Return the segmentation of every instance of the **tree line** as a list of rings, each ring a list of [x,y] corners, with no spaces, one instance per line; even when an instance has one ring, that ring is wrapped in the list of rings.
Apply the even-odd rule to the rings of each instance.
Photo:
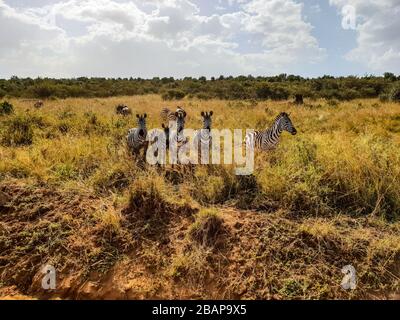
[[[186,98],[241,100],[245,99],[270,100],[284,100],[301,95],[305,98],[319,98],[343,100],[348,100],[360,98],[373,98],[380,97],[384,100],[390,100],[400,88],[400,77],[388,72],[381,76],[368,75],[361,77],[352,76],[342,77],[335,77],[327,75],[317,78],[305,78],[300,76],[283,74],[277,76],[263,77],[244,76],[211,78],[201,77],[197,78],[187,77],[180,79],[169,77],[148,79],[134,78],[89,78],[83,77],[71,79],[31,78],[21,78],[14,76],[9,79],[0,79],[0,98],[14,97],[23,98],[42,99],[80,97],[92,98],[97,97],[101,98],[106,97],[130,95],[160,94],[166,100],[178,100]]]

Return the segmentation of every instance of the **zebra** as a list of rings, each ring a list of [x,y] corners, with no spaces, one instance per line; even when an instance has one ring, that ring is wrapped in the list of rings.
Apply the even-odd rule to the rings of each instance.
[[[143,116],[138,114],[136,116],[138,120],[138,127],[129,130],[128,133],[127,138],[126,136],[128,148],[133,155],[139,153],[142,148],[146,149],[144,154],[146,155],[147,145],[148,145],[147,140],[147,129],[146,120],[147,116],[146,112]]]
[[[164,137],[163,139],[160,139],[160,130],[154,131],[153,132],[149,138],[150,144],[152,145],[157,144],[158,151],[157,149],[153,155],[157,158],[161,149],[165,153],[169,148],[170,128],[164,124],[162,124],[163,131]]]
[[[42,108],[44,104],[43,101],[39,100],[40,101],[36,101],[34,104],[34,106],[37,110],[38,109]]]
[[[203,128],[197,131],[195,134],[193,141],[194,146],[197,150],[198,160],[200,160],[202,155],[207,158],[209,153],[208,154],[212,141],[211,131],[213,111],[209,111],[211,112],[201,112],[201,116],[203,119]]]
[[[186,112],[183,108],[178,106],[175,112],[173,112],[169,109],[165,107],[166,108],[163,108],[160,114],[161,118],[163,123],[168,122],[175,122],[177,119],[177,114],[180,114],[186,117]]]
[[[170,130],[169,126],[167,126],[164,124],[162,124],[162,126],[165,136],[166,140],[165,141],[165,150],[168,150],[169,148],[169,142],[170,134]]]
[[[272,127],[266,130],[262,131],[255,131],[246,135],[245,142],[247,147],[255,146],[254,148],[266,151],[275,149],[279,142],[280,136],[283,131],[287,131],[293,135],[297,135],[297,131],[293,125],[291,120],[288,114],[282,111],[276,118]]]
[[[128,116],[132,114],[132,113],[129,107],[126,106],[122,109],[121,114],[124,116]]]
[[[115,110],[116,110],[116,114],[123,115],[123,116],[127,116],[131,114],[131,111],[129,107],[123,104],[121,104],[117,106]]]
[[[179,163],[179,160],[175,157],[179,155],[181,148],[188,147],[188,143],[189,139],[183,135],[184,131],[186,116],[186,112],[182,112],[176,111],[175,114],[176,122],[169,122],[169,143],[168,148],[170,151],[170,155],[176,160],[172,160],[173,162],[176,161]],[[171,145],[172,142],[172,147]]]

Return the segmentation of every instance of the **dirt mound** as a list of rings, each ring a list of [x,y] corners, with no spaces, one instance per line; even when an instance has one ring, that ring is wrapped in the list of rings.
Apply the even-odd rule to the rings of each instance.
[[[151,187],[140,183],[133,190],[128,204],[118,207],[109,199],[100,198],[81,191],[63,191],[47,187],[19,185],[14,183],[0,184],[0,296],[4,298],[125,299],[183,298],[190,299],[278,299],[397,298],[400,291],[400,250],[399,223],[383,224],[374,218],[354,218],[339,216],[335,218],[303,218],[284,212],[266,213],[218,207],[198,211],[189,205],[167,197],[155,186]],[[42,268],[49,263],[57,269],[57,290],[45,291],[41,288]],[[356,290],[346,291],[341,288],[342,267],[351,264],[356,268],[358,281]]]
[[[63,192],[39,187],[31,187],[20,185],[5,184],[0,186],[1,193],[5,195],[8,200],[0,206],[0,281],[6,286],[14,286],[23,293],[41,292],[40,280],[35,283],[34,277],[42,278],[40,271],[47,264],[54,266],[63,273],[84,275],[94,271],[108,270],[115,262],[122,253],[128,251],[131,246],[126,230],[122,229],[117,232],[97,218],[96,213],[103,211],[105,204],[92,196],[78,192]]]

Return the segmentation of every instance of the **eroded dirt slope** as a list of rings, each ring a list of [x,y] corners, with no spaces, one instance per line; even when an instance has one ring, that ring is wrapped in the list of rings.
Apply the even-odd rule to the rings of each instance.
[[[144,196],[134,198],[128,206],[81,191],[64,191],[44,186],[29,186],[12,182],[0,184],[0,297],[5,298],[125,299],[183,298],[196,299],[216,298],[245,299],[276,299],[399,298],[400,286],[400,227],[398,223],[387,223],[373,217],[352,218],[343,216],[325,218],[299,217],[294,213],[280,211],[272,213],[239,210],[227,207],[211,208],[212,214],[202,214],[197,208],[188,206],[174,206],[160,200],[149,203]],[[358,278],[357,290],[347,292],[340,285],[343,275],[340,269],[347,264],[355,265]],[[57,272],[57,290],[45,291],[41,288],[42,268],[47,264],[55,265]]]

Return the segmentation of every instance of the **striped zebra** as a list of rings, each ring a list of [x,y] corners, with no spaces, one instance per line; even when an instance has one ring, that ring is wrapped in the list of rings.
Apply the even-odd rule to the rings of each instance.
[[[170,128],[164,124],[162,124],[163,132],[164,136],[161,140],[160,130],[155,131],[154,130],[149,138],[149,140],[151,145],[157,144],[157,149],[154,154],[155,157],[158,157],[160,152],[165,153],[169,148]]]
[[[172,123],[176,126],[175,128],[171,128],[171,126],[169,126],[169,133],[172,137],[171,136],[171,141],[176,141],[178,149],[184,144],[188,141],[188,139],[184,137],[183,133],[185,125],[186,117],[186,113],[185,111],[181,112],[180,111],[176,111],[174,115],[175,115],[175,123],[172,121],[170,121],[170,124]]]
[[[127,139],[127,143],[129,151],[134,155],[139,153],[142,148],[146,149],[144,154],[146,155],[146,151],[148,143],[147,142],[147,127],[146,122],[147,114],[141,115],[137,114],[136,116],[138,119],[138,127],[136,128],[130,129],[128,132]]]
[[[127,106],[123,104],[118,105],[115,109],[116,111],[116,114],[126,116],[130,115],[132,113],[130,108]]]
[[[34,104],[34,106],[37,110],[38,109],[42,108],[44,104],[43,101],[39,100],[40,101],[36,101]]]
[[[196,131],[193,141],[194,147],[196,148],[198,157],[199,163],[202,156],[208,164],[208,160],[209,152],[212,142],[211,131],[213,111],[208,112],[201,112],[201,116],[203,119],[203,128]]]
[[[277,116],[272,127],[264,131],[255,131],[246,135],[245,143],[247,147],[254,146],[255,149],[259,149],[263,151],[274,150],[279,142],[280,136],[283,131],[287,131],[293,135],[297,135],[297,131],[293,125],[291,120],[288,114],[283,112]]]
[[[183,115],[183,117],[186,117],[186,112],[183,108],[178,106],[175,112],[174,112],[167,108],[163,108],[160,114],[161,118],[163,123],[174,122],[177,120],[177,114]]]
[[[132,114],[132,112],[130,108],[126,106],[126,107],[123,108],[121,112],[122,115],[124,116],[128,116]]]

